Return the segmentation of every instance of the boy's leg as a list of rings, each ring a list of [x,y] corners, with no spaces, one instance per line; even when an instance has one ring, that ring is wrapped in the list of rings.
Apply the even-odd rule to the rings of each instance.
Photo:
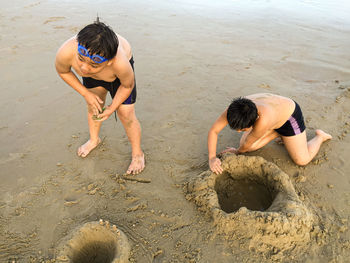
[[[86,143],[79,147],[77,152],[78,156],[85,157],[95,148],[96,148],[101,141],[99,137],[99,133],[102,122],[92,120],[93,113],[92,110],[88,105],[88,121],[90,138]],[[100,87],[93,88],[89,89],[89,91],[94,93],[100,97],[102,101],[105,102],[107,91],[106,89],[100,86]],[[104,103],[100,106],[103,107]]]
[[[323,142],[332,138],[331,134],[328,134],[321,130],[316,130],[316,136],[308,142],[306,136],[306,130],[300,134],[293,136],[282,136],[283,141],[286,148],[290,156],[294,162],[298,165],[305,165],[309,163],[315,156],[319,150],[321,145]]]
[[[117,112],[120,119],[123,125],[129,140],[131,144],[132,150],[132,160],[130,165],[127,171],[128,174],[138,174],[144,169],[145,165],[144,154],[141,148],[141,127],[139,122],[135,114],[135,109],[134,104],[121,104]]]

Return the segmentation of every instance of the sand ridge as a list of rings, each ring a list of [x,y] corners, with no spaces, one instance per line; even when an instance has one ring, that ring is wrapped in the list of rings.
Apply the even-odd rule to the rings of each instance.
[[[233,154],[226,154],[223,159],[222,166],[224,170],[223,174],[218,175],[209,171],[200,174],[188,183],[188,193],[185,198],[192,200],[204,211],[212,217],[213,223],[217,228],[219,232],[223,233],[228,240],[240,239],[251,250],[262,253],[265,257],[275,260],[281,260],[287,255],[292,255],[306,250],[311,239],[311,232],[315,227],[314,222],[314,215],[299,198],[288,175],[278,168],[275,164],[268,162],[261,157],[251,156],[237,156]],[[257,182],[266,187],[271,194],[273,198],[271,205],[264,211],[251,210],[246,207],[242,207],[237,211],[231,213],[227,213],[223,210],[218,197],[220,192],[224,191],[228,192],[233,189],[224,189],[230,186],[230,183],[221,184],[219,188],[215,185],[224,177],[228,178],[225,180],[239,180],[243,178],[253,182]]]

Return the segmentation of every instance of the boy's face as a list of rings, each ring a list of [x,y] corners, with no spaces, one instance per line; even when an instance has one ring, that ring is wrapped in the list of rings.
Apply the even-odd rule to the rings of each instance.
[[[88,57],[83,56],[77,52],[77,58],[76,56],[77,62],[77,63],[81,72],[85,75],[98,73],[103,70],[103,68],[107,65],[109,61],[107,61],[100,63],[96,63],[93,61]]]

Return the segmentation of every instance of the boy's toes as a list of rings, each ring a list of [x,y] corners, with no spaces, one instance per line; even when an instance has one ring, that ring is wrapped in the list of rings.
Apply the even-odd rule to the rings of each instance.
[[[82,153],[83,155],[82,147],[79,147],[77,153],[77,155],[81,157]]]
[[[83,158],[87,156],[87,153],[85,152],[83,147],[81,146],[80,148],[79,146],[78,153],[77,152],[78,156]]]
[[[78,156],[82,157],[83,158],[85,157],[94,149],[101,143],[101,139],[99,137],[97,141],[93,141],[89,140],[84,144],[79,147],[77,152]]]
[[[143,170],[145,166],[144,155],[139,155],[141,156],[135,156],[133,157],[128,169],[126,173],[128,174],[132,174],[134,175],[139,174]]]

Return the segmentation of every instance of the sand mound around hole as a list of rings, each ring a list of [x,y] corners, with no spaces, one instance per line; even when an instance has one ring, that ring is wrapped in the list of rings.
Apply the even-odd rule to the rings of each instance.
[[[61,242],[58,248],[59,254],[57,258],[57,262],[86,263],[122,263],[129,262],[128,260],[130,251],[130,247],[126,235],[119,229],[115,226],[110,226],[108,222],[103,222],[101,219],[100,222],[91,222],[87,223],[75,230]]]
[[[285,251],[293,249],[297,246],[304,244],[310,241],[310,232],[312,228],[313,220],[313,215],[298,197],[289,176],[281,170],[274,164],[260,157],[253,156],[233,155],[225,155],[222,164],[224,171],[220,176],[210,171],[204,172],[191,180],[187,185],[186,189],[187,193],[186,198],[195,202],[201,211],[205,212],[211,216],[219,232],[224,234],[229,239],[239,239],[247,241],[250,249],[272,255],[281,255]],[[237,210],[232,212],[227,212],[234,209],[228,205],[228,202],[233,202],[235,198],[229,194],[236,190],[228,188],[233,183],[229,181],[235,181],[235,184],[243,182],[247,185],[251,184],[258,186],[260,192],[254,196],[249,198],[247,204],[252,204],[259,208],[255,210],[251,208],[241,207]],[[242,194],[249,195],[249,191]],[[242,196],[236,198],[242,200]],[[260,199],[254,202],[254,198]],[[248,198],[243,197],[243,201]]]

